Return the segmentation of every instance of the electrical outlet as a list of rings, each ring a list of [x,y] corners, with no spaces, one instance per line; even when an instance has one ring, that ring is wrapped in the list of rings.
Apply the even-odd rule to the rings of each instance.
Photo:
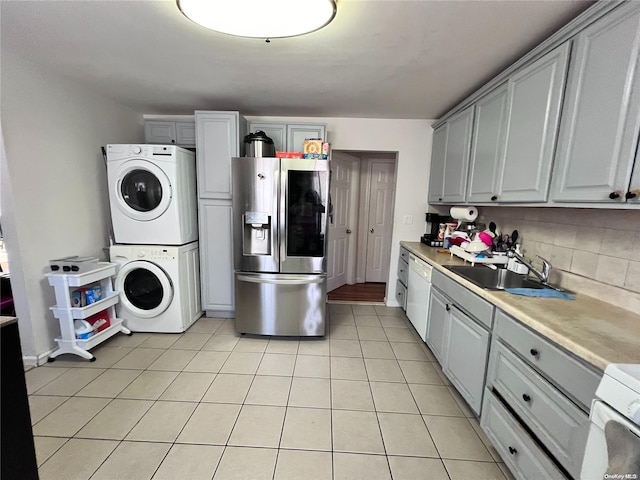
[[[411,224],[413,223],[413,219],[412,215],[404,215],[403,218],[403,224]]]

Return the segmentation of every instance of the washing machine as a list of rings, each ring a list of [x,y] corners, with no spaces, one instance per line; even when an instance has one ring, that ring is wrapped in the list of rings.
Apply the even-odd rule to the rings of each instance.
[[[117,264],[115,283],[115,289],[120,295],[120,300],[116,307],[117,317],[123,319],[126,327],[135,332],[157,332],[172,333],[183,332],[202,315],[200,296],[199,255],[198,241],[180,246],[139,245],[114,245],[110,247],[110,261]]]
[[[115,243],[122,244],[181,245],[198,240],[196,174],[195,153],[180,147],[165,145],[154,145],[110,144],[106,150],[109,197]]]

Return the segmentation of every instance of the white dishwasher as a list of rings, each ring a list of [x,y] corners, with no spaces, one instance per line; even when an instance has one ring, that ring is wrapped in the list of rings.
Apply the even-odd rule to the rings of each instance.
[[[409,275],[407,291],[407,304],[406,313],[411,322],[421,338],[426,342],[428,308],[431,288],[431,282],[432,266],[418,258],[414,255],[410,253],[409,260]]]

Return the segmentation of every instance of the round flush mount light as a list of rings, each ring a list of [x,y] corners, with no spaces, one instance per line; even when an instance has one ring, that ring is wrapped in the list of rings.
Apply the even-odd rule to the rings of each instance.
[[[312,32],[322,28],[332,21],[336,13],[336,0],[177,0],[178,9],[189,19],[207,28],[223,33],[238,36],[270,39],[297,36]]]

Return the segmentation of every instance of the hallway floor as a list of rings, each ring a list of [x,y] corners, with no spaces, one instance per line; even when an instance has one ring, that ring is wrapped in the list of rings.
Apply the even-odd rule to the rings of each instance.
[[[328,293],[328,299],[330,302],[349,303],[356,303],[363,302],[371,304],[377,304],[384,305],[386,289],[386,283],[359,283],[351,285],[347,284],[333,290]]]
[[[457,392],[451,387],[427,347],[418,339],[401,309],[368,305],[330,304],[331,322],[326,339],[262,338],[235,334],[231,320],[201,318],[185,334],[150,334],[118,335],[93,350],[98,360],[92,363],[66,354],[50,364],[26,372],[40,480],[93,479],[259,480],[366,479],[503,480],[512,478]]]

